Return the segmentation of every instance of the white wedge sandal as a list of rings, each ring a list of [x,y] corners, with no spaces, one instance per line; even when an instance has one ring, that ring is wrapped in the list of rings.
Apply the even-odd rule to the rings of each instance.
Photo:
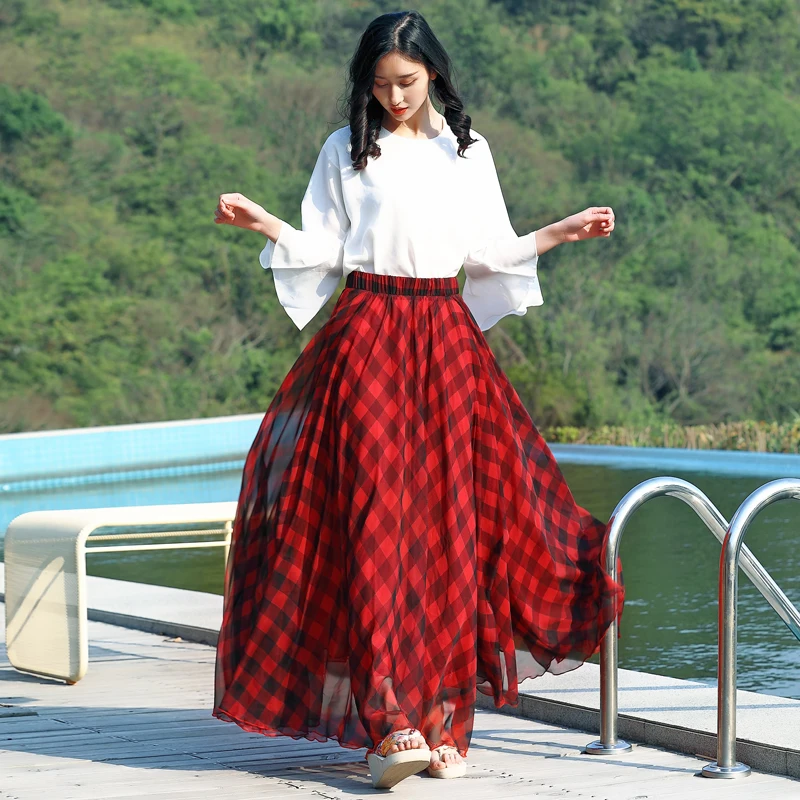
[[[461,777],[466,774],[466,761],[456,762],[457,763],[448,764],[444,767],[440,768],[434,768],[429,764],[427,771],[431,777],[447,779]],[[438,760],[443,761],[442,755],[446,752],[451,751],[458,752],[457,748],[444,744],[435,747],[431,751],[431,755],[435,754]]]
[[[389,734],[379,743],[374,752],[368,754],[367,758],[372,779],[373,788],[390,788],[411,775],[425,770],[430,764],[431,752],[427,744],[416,748],[411,747],[391,753],[387,753],[393,745],[423,736],[418,730],[412,729],[407,732],[394,732]]]

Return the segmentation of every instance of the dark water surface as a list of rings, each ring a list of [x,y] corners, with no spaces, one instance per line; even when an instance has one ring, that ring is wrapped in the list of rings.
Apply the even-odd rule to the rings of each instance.
[[[627,594],[621,627],[620,667],[688,679],[714,681],[716,677],[717,633],[717,581],[720,545],[693,512],[678,499],[667,497],[651,500],[635,513],[624,534],[621,551]],[[39,508],[66,508],[236,500],[242,471],[235,471],[32,493],[0,494],[0,532],[18,513]],[[800,699],[800,645],[745,576],[740,573],[738,655],[739,688]],[[618,502],[633,486],[648,478],[669,474],[691,481],[706,494],[728,520],[747,495],[771,478],[718,475],[695,472],[619,469],[593,465],[562,463],[562,468],[577,501],[602,520],[607,520]],[[94,554],[88,560],[88,574],[218,593],[222,592],[222,550],[163,551],[152,554]],[[750,528],[745,542],[795,604],[800,606],[800,501],[781,501],[765,509]]]

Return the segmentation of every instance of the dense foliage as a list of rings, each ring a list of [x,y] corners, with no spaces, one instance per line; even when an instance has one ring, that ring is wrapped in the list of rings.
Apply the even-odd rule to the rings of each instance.
[[[277,303],[271,276],[257,265],[261,236],[212,223],[218,193],[238,190],[298,226],[299,204],[322,140],[345,121],[337,114],[346,64],[367,21],[392,7],[369,0],[6,0],[0,13],[0,430],[10,431],[205,416],[263,410],[304,344],[325,321],[330,307],[299,332]],[[545,305],[504,320],[487,333],[490,342],[538,425],[574,427],[691,425],[755,419],[792,423],[800,409],[800,2],[791,0],[437,0],[419,6],[456,62],[458,83],[475,127],[490,139],[515,229],[527,232],[591,204],[614,206],[618,226],[610,239],[559,247],[539,261]]]
[[[729,450],[800,454],[800,416],[792,423],[750,421],[691,426],[681,426],[671,422],[636,428],[603,425],[592,429],[567,426],[556,426],[544,428],[542,432],[548,442],[570,444],[596,444],[632,447],[657,447],[708,450]]]

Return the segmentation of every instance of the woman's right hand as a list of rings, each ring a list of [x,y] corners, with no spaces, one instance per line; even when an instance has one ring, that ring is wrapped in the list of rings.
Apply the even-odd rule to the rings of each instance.
[[[215,224],[227,224],[250,230],[260,230],[266,218],[266,211],[260,206],[239,193],[226,193],[219,196],[218,206],[215,211]]]

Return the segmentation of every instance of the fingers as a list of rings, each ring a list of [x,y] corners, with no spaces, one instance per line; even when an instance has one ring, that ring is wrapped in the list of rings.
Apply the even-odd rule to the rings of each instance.
[[[228,203],[235,202],[240,195],[236,194],[219,195],[218,205],[215,211],[215,224],[223,223],[232,224],[236,216],[232,206]]]
[[[592,207],[589,211],[591,212],[592,222],[599,223],[600,233],[599,235],[603,237],[609,237],[615,226],[615,216],[612,207]]]

